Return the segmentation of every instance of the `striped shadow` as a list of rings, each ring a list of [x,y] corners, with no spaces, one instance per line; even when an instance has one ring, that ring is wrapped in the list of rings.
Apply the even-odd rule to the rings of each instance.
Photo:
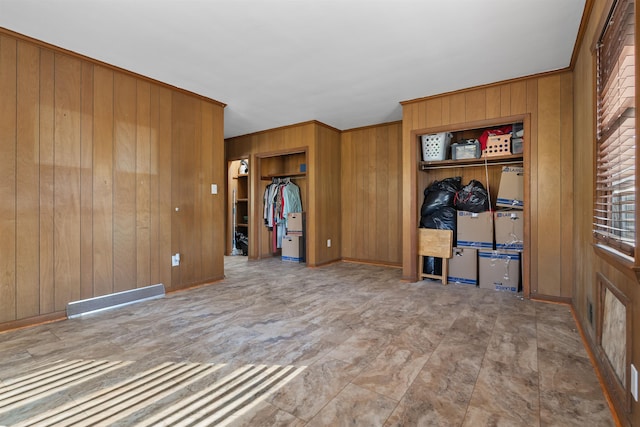
[[[4,386],[0,387],[0,415],[7,412],[26,405],[70,387],[80,384],[119,368],[126,366],[133,362],[82,360],[73,360],[71,361],[58,361],[33,373],[3,382]]]
[[[307,367],[252,365],[240,368],[219,381],[188,398],[181,401],[167,408],[156,415],[146,419],[137,426],[141,427],[164,425],[169,426],[225,426],[237,419],[305,369]]]
[[[210,365],[167,362],[144,372],[127,381],[99,391],[68,404],[31,418],[15,426],[36,426],[40,427],[53,426],[73,426],[108,425],[133,413],[211,374],[225,365]]]

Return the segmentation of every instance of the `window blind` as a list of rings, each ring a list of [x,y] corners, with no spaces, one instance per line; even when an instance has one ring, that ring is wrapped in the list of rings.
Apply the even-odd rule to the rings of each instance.
[[[633,0],[618,0],[613,7],[597,47],[597,120],[594,222],[593,231],[597,241],[633,257],[635,256],[636,197],[636,149],[635,136],[636,132],[635,115],[635,17]]]

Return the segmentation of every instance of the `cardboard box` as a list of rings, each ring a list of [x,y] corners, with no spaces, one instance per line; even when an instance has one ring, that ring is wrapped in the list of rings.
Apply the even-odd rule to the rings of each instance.
[[[282,255],[281,257],[282,261],[295,262],[304,262],[304,241],[302,236],[296,235],[284,235],[282,242]]]
[[[477,286],[478,281],[477,260],[477,249],[467,248],[463,248],[453,247],[453,257],[449,261],[449,269],[447,278],[448,282],[461,285],[468,285]]]
[[[520,253],[515,251],[483,251],[478,251],[479,283],[480,288],[517,293],[519,288],[520,280]]]
[[[294,213],[287,213],[287,235],[304,235],[304,228],[305,222],[304,220],[305,216],[304,212],[298,212]]]
[[[509,207],[523,209],[524,181],[524,167],[505,166],[502,170],[500,183],[496,205],[503,207]]]
[[[478,213],[463,211],[457,211],[457,232],[456,247],[463,247],[481,249],[493,249],[494,236],[493,233],[493,214],[489,211]]]
[[[522,251],[524,246],[523,244],[524,234],[524,222],[523,211],[517,210],[503,210],[494,212],[494,225],[496,250],[511,250]]]

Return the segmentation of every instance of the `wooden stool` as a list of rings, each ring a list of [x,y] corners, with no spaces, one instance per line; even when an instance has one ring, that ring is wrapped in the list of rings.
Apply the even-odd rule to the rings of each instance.
[[[448,265],[448,260],[453,256],[452,252],[453,234],[453,230],[446,230],[419,228],[418,233],[419,278],[428,278],[441,279],[443,285],[447,285]],[[424,256],[429,256],[442,258],[442,275],[428,274],[424,273]]]

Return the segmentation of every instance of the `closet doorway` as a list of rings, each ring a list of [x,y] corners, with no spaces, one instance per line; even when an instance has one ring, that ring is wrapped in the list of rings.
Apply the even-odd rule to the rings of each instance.
[[[256,154],[256,170],[259,175],[259,181],[256,177],[257,190],[256,197],[262,200],[257,204],[260,216],[260,230],[256,230],[256,241],[259,258],[276,257],[282,256],[281,248],[278,244],[281,240],[273,233],[277,233],[276,228],[269,227],[263,215],[265,209],[264,200],[265,190],[275,182],[286,182],[294,184],[298,187],[300,196],[301,210],[306,212],[308,205],[307,160],[307,147],[296,149],[266,153]],[[299,241],[301,246],[301,261],[306,263],[306,254],[308,254],[308,242],[305,222]]]
[[[226,255],[241,256],[248,256],[249,250],[250,218],[250,202],[249,198],[250,190],[250,167],[248,159],[233,160],[228,162],[227,190],[227,236]]]

